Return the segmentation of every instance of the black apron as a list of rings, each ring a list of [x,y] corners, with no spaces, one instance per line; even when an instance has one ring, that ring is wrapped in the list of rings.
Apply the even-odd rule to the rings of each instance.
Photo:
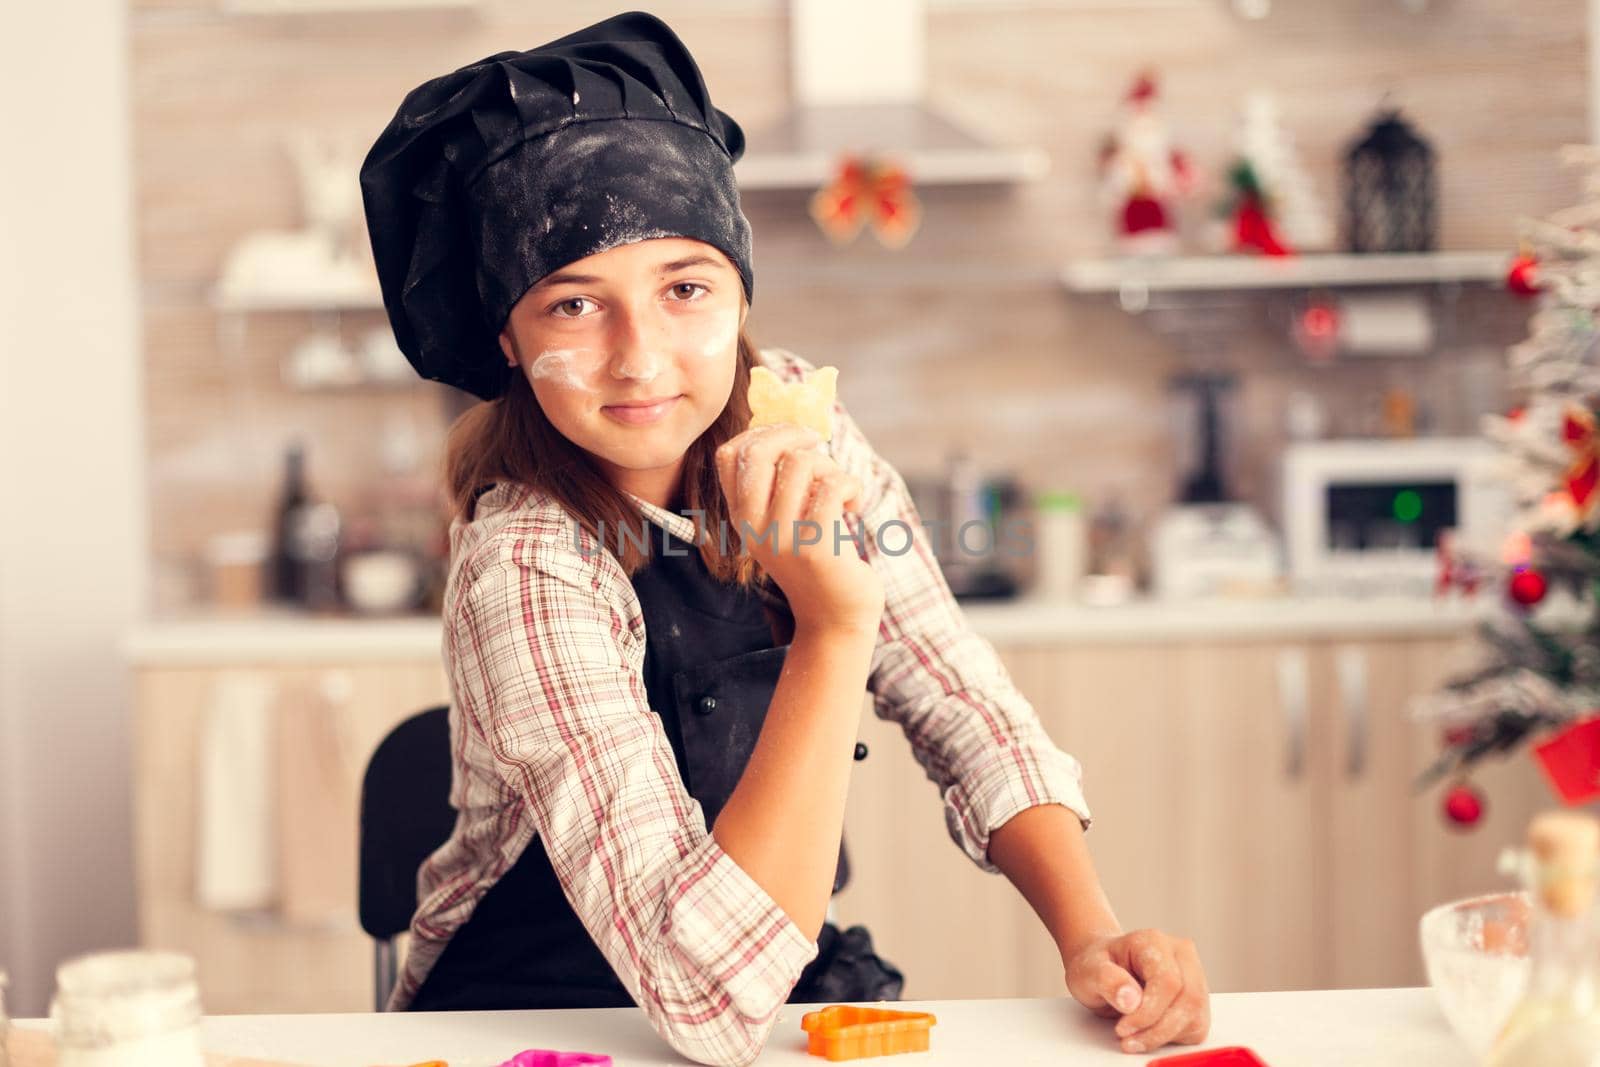
[[[685,786],[702,806],[708,831],[742,775],[761,728],[792,636],[793,621],[775,585],[758,593],[715,580],[694,546],[655,526],[652,559],[632,577],[646,626],[644,678],[651,708],[661,717]],[[410,1010],[476,1010],[631,1006],[634,1002],[566,900],[541,840],[535,838],[504,876],[488,890],[465,924],[454,933],[409,1006]],[[819,954],[803,971],[788,1000],[803,1003],[898,1000],[903,986],[902,973],[875,954],[867,931],[859,925],[842,931],[827,922],[818,937]],[[834,892],[849,876],[842,842]]]

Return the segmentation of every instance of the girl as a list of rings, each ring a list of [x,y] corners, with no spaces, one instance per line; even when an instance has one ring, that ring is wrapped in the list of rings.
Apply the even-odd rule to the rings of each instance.
[[[443,648],[452,688],[455,832],[422,868],[410,950],[391,1007],[417,1009],[638,1005],[675,1050],[704,1063],[746,1064],[757,1056],[784,1002],[896,999],[902,981],[859,926],[843,932],[826,920],[830,894],[844,879],[841,831],[862,691],[871,690],[877,714],[898,722],[943,798],[952,838],[982,870],[1004,872],[1037,911],[1061,953],[1069,993],[1116,1024],[1127,1052],[1204,1039],[1210,1022],[1205,980],[1192,942],[1153,930],[1123,933],[1101,891],[1082,837],[1090,822],[1077,762],[1054,746],[988,644],[968,629],[932,556],[903,481],[835,404],[830,436],[789,424],[749,429],[748,384],[757,364],[798,382],[813,368],[787,351],[757,351],[743,329],[753,289],[750,236],[731,170],[745,143],[739,125],[712,105],[692,56],[658,18],[629,12],[524,53],[503,53],[426,83],[409,95],[364,162],[361,179],[371,242],[396,339],[420,373],[485,398],[452,428],[446,469],[454,507]],[[910,550],[893,552],[873,534],[901,523]]]

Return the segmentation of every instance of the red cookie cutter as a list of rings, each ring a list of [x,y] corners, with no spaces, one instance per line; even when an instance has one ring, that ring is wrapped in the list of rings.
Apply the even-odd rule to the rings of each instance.
[[[1252,1049],[1240,1046],[1233,1046],[1163,1057],[1149,1061],[1145,1067],[1268,1067]]]

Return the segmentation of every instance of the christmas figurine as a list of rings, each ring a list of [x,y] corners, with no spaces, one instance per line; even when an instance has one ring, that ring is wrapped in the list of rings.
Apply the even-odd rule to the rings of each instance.
[[[1240,253],[1257,253],[1272,256],[1286,256],[1292,254],[1291,249],[1282,243],[1270,216],[1268,205],[1252,166],[1246,161],[1240,161],[1230,170],[1230,182],[1233,187],[1233,198],[1225,209],[1231,218],[1232,237],[1230,251]]]
[[[1138,78],[1125,100],[1123,117],[1115,131],[1108,135],[1102,147],[1100,165],[1102,199],[1113,216],[1113,227],[1120,252],[1133,255],[1172,254],[1179,249],[1176,202],[1193,191],[1198,174],[1186,155],[1172,146],[1167,126],[1156,110],[1157,89],[1153,74],[1145,73]]]
[[[1236,156],[1228,174],[1229,191],[1217,208],[1222,222],[1211,230],[1208,242],[1214,251],[1288,256],[1297,250],[1327,249],[1333,241],[1332,225],[1298,159],[1291,135],[1282,127],[1274,97],[1263,91],[1247,96],[1240,123]]]

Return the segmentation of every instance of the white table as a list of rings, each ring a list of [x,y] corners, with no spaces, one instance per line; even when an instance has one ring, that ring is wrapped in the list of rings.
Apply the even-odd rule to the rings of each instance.
[[[635,1008],[576,1011],[215,1016],[204,1022],[208,1050],[327,1067],[410,1064],[429,1059],[445,1059],[451,1067],[493,1067],[523,1049],[536,1047],[610,1054],[618,1065],[683,1065]],[[1213,1027],[1204,1048],[1246,1044],[1273,1067],[1471,1067],[1473,1059],[1447,1026],[1428,988],[1212,995]],[[1064,998],[902,1002],[890,1007],[935,1013],[930,1052],[874,1060],[885,1065],[1104,1067],[1136,1065],[1161,1056],[1196,1050],[1193,1046],[1175,1046],[1136,1056],[1120,1052],[1109,1020],[1102,1020]],[[809,1007],[792,1004],[781,1015],[759,1064],[815,1067],[828,1061],[806,1055],[800,1017]]]

